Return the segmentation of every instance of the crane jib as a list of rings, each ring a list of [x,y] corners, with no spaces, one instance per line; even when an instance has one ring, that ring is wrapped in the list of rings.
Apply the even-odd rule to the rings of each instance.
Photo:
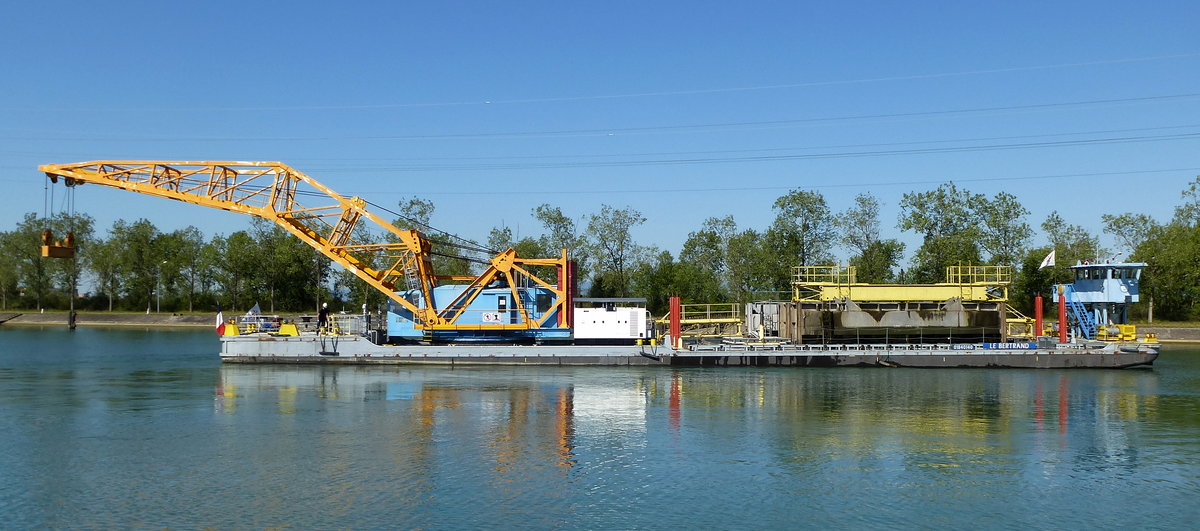
[[[435,304],[434,289],[451,276],[438,276],[434,270],[430,241],[418,230],[398,228],[365,208],[365,201],[357,197],[346,198],[301,172],[281,162],[100,160],[68,164],[47,164],[38,167],[55,184],[61,176],[68,186],[90,183],[268,219],[346,269],[413,314],[415,326],[428,330],[520,330],[549,327],[569,328],[568,261],[566,249],[556,258],[521,258],[510,248],[491,259],[485,268],[454,301],[439,307]],[[495,284],[506,285],[511,292],[515,318],[503,324],[467,324],[474,320],[465,318],[471,303],[482,291]],[[548,289],[555,300],[546,311],[533,312],[518,293],[519,286],[535,285]],[[396,289],[400,285],[420,294],[415,304]],[[362,240],[362,233],[382,232],[384,241]],[[550,270],[548,282],[536,273]],[[551,316],[556,316],[557,323],[544,322]]]

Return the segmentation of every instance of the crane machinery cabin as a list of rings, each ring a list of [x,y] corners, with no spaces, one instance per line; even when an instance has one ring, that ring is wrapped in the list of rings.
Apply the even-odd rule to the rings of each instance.
[[[565,249],[556,258],[523,258],[510,248],[491,258],[478,276],[440,275],[433,270],[431,241],[417,229],[400,229],[367,210],[365,201],[358,197],[344,197],[300,171],[280,162],[202,161],[100,161],[38,166],[55,184],[61,177],[67,187],[90,183],[249,215],[272,221],[388,297],[388,343],[419,342],[435,343],[480,342],[523,343],[572,339],[574,267]],[[45,256],[66,256],[72,242],[54,242],[46,235]],[[386,242],[363,241],[363,227],[384,232]]]

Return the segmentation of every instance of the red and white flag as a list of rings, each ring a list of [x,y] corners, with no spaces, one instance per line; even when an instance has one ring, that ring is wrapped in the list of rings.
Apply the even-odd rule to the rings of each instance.
[[[219,308],[216,318],[216,331],[218,335],[224,335],[225,329],[225,323],[223,317],[223,313]]]

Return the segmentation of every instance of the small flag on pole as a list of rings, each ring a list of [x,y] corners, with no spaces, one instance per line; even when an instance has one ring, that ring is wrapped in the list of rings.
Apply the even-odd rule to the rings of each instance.
[[[1039,270],[1047,267],[1051,267],[1055,266],[1055,250],[1052,250],[1043,260],[1040,265]]]
[[[223,312],[218,305],[218,312],[216,316],[216,331],[218,335],[224,335],[225,325],[223,317]]]

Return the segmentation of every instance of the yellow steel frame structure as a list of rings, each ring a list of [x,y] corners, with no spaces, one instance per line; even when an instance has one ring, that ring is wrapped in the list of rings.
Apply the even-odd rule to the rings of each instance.
[[[681,304],[680,312],[681,336],[687,338],[704,338],[741,336],[743,332],[744,319],[741,309],[741,305],[736,303],[697,303],[693,304]],[[669,326],[670,316],[666,315],[656,320],[659,325]]]
[[[510,249],[491,259],[488,268],[478,277],[436,276],[431,261],[431,244],[419,231],[399,229],[366,209],[361,197],[344,197],[310,177],[281,162],[204,161],[128,161],[106,160],[38,166],[53,182],[62,177],[68,186],[90,183],[249,215],[271,220],[413,313],[417,327],[429,330],[510,330],[542,327],[550,315],[560,315],[559,326],[565,326],[567,257],[565,249],[557,259],[521,259]],[[520,319],[518,323],[490,324],[458,324],[469,305],[485,287],[499,280],[506,281]],[[533,320],[517,290],[526,279],[555,293],[555,304],[539,320]],[[433,306],[433,290],[440,280],[470,281],[469,288],[440,311]],[[355,230],[369,223],[391,235],[395,243],[358,242]],[[554,285],[535,276],[529,268],[535,266],[555,267],[560,285]],[[418,290],[422,296],[422,304],[414,304],[398,293],[398,289]],[[302,206],[297,196],[330,201],[317,206]]]
[[[1008,287],[1012,281],[1012,268],[1007,266],[947,266],[946,282],[934,284],[873,284],[857,282],[855,266],[801,266],[794,269],[793,283],[793,301],[830,301],[845,298],[860,302],[886,302],[941,301],[956,297],[966,301],[991,302],[1008,301]]]

